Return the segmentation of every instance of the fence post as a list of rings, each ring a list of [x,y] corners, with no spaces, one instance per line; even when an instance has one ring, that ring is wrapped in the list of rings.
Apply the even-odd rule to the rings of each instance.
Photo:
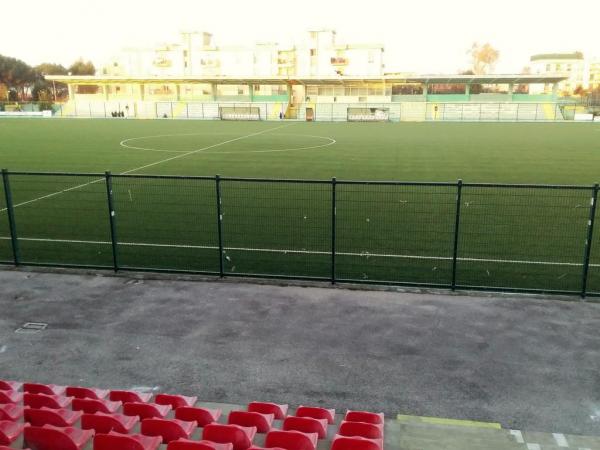
[[[106,171],[105,174],[107,196],[107,200],[109,217],[111,240],[113,260],[113,268],[116,273],[118,270],[117,242],[115,213],[113,197],[112,179],[112,175],[110,171]]]
[[[336,215],[337,211],[336,200],[336,187],[337,181],[334,176],[331,181],[332,191],[332,205],[331,215],[332,219],[331,240],[331,283],[334,284],[336,283]]]
[[[587,229],[587,236],[585,244],[582,281],[581,297],[582,299],[586,297],[589,268],[593,234],[596,211],[596,208],[599,186],[597,182],[592,189],[592,196],[590,202],[590,211]]]
[[[11,236],[11,240],[13,256],[15,266],[18,266],[20,262],[20,256],[18,239],[17,234],[15,218],[14,213],[14,208],[12,199],[12,195],[10,187],[9,178],[7,169],[2,169],[2,173],[3,183],[5,195],[7,216],[8,216],[9,226]]]
[[[456,280],[457,264],[458,242],[459,238],[460,218],[461,203],[462,191],[462,179],[459,179],[457,183],[456,204],[455,226],[454,233],[453,253],[452,274],[452,290],[456,290]]]
[[[222,213],[222,207],[221,184],[221,179],[219,175],[215,175],[216,189],[217,211],[218,240],[219,254],[219,273],[221,278],[225,277],[224,276],[224,271],[223,250],[224,252],[223,243],[222,220],[223,220]]]

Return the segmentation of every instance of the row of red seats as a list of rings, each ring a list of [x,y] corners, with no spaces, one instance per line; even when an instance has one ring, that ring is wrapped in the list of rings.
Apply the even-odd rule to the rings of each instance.
[[[0,381],[0,421],[0,443],[11,444],[23,431],[25,443],[35,450],[75,449],[81,450],[94,435],[94,450],[102,450],[112,448],[153,449],[162,443],[167,444],[169,450],[201,449],[206,450],[259,450],[252,443],[255,433],[266,433],[265,448],[288,450],[315,450],[317,439],[324,439],[327,434],[327,425],[335,423],[335,411],[323,408],[300,406],[294,416],[287,416],[287,405],[259,402],[250,403],[246,411],[231,411],[226,425],[216,423],[222,411],[193,407],[198,398],[175,395],[160,394],[155,397],[155,403],[148,403],[152,395],[128,391],[112,391],[87,388]],[[383,414],[356,411],[348,411],[332,443],[332,450],[383,450]],[[197,427],[202,427],[202,441],[188,440]],[[273,420],[283,420],[282,430],[272,430]],[[141,434],[129,434],[141,419]],[[165,418],[172,409],[175,413],[175,420]],[[22,417],[26,419],[27,425],[14,423]],[[72,427],[80,420],[82,429]],[[122,406],[124,415],[115,413]],[[18,405],[22,400],[26,408]],[[17,392],[22,386],[24,393]],[[62,442],[59,446],[52,442]],[[70,405],[72,410],[66,409]]]

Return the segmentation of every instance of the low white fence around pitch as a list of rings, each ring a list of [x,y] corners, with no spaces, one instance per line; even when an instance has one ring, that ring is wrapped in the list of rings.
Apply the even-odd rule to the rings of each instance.
[[[54,112],[55,117],[165,119],[220,120],[220,108],[225,107],[254,108],[260,110],[260,120],[280,120],[283,115],[289,119],[323,121],[327,122],[348,121],[348,108],[361,108],[386,109],[389,122],[407,121],[467,121],[471,122],[528,121],[554,121],[573,120],[579,111],[579,106],[560,103],[515,103],[509,102],[495,103],[491,102],[481,103],[464,102],[460,103],[411,102],[391,103],[304,103],[291,106],[283,102],[260,103],[256,102],[237,103],[229,102],[203,102],[125,101],[74,101],[59,105]]]

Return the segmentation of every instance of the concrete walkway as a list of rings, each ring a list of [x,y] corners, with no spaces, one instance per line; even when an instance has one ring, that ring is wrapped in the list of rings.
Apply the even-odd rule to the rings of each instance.
[[[242,404],[257,400],[383,411],[390,417],[401,414],[500,422],[506,428],[600,436],[600,304],[522,297],[496,297],[393,292],[253,284],[236,282],[152,280],[121,276],[62,274],[8,270],[0,272],[0,378],[117,388],[143,387],[169,392],[199,395],[202,400]],[[34,333],[14,333],[26,322],[47,322],[47,329]]]

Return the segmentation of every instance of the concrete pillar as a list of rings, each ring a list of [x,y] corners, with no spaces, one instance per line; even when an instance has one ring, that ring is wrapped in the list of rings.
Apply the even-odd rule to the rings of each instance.
[[[423,96],[426,97],[427,97],[428,93],[428,84],[426,83],[424,84],[423,85]]]
[[[69,100],[74,101],[75,99],[76,86],[72,84],[68,84],[68,88]]]
[[[109,100],[109,86],[105,84],[101,86],[102,88],[102,92],[104,100],[107,101]]]
[[[175,86],[176,92],[176,100],[179,101],[181,100],[181,86],[178,82]]]
[[[293,104],[293,91],[292,86],[289,82],[286,86],[287,88],[288,102],[289,104]]]
[[[212,83],[211,85],[213,101],[216,101],[217,99],[218,92],[217,85],[216,83]]]
[[[513,83],[509,83],[508,89],[508,93],[509,95],[513,95],[514,91],[514,85]]]
[[[552,86],[552,95],[554,99],[557,98],[558,94],[558,83],[553,83]]]
[[[254,100],[254,86],[253,84],[249,84],[248,86],[249,90],[249,94],[250,100],[252,103]]]
[[[145,85],[143,84],[139,84],[139,99],[143,101],[145,98]]]
[[[465,84],[465,94],[468,98],[470,95],[471,85],[469,84]]]

